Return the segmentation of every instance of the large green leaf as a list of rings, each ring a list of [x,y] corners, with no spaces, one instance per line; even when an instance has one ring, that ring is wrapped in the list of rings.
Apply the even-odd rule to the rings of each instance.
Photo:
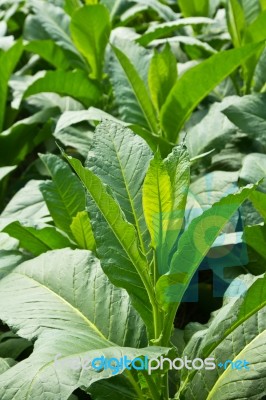
[[[0,225],[2,229],[11,222],[18,221],[36,224],[40,222],[46,222],[50,221],[49,212],[43,198],[42,194],[40,190],[40,185],[45,181],[37,180],[30,180],[23,188],[18,191],[10,201],[3,211],[0,216]]]
[[[40,188],[48,208],[56,226],[61,229],[72,237],[72,232],[70,226],[72,222],[72,218],[75,217],[78,212],[85,210],[85,192],[81,183],[74,173],[71,170],[68,164],[62,160],[57,156],[50,154],[45,155],[40,155],[40,157],[46,167],[49,174],[51,175],[52,181],[48,181],[41,183]]]
[[[70,63],[66,55],[60,47],[55,43],[51,40],[34,40],[24,46],[24,50],[37,54],[45,60],[49,62],[49,63],[57,68],[65,70],[70,67]]]
[[[44,77],[40,78],[32,84],[31,84],[24,94],[24,98],[43,92],[54,92],[66,96],[71,96],[76,99],[82,102],[86,107],[97,104],[100,98],[101,94],[99,89],[97,85],[87,77],[87,74],[82,71],[78,70],[76,71],[47,71]]]
[[[261,191],[262,189],[265,193],[266,191],[266,156],[265,154],[257,153],[251,153],[245,157],[242,168],[240,172],[239,178],[244,184],[247,183],[255,183],[260,180],[263,179],[263,180],[260,185]]]
[[[223,306],[213,317],[208,328],[206,327],[193,336],[184,352],[189,358],[195,356],[195,349],[198,358],[213,357],[218,365],[228,360],[236,361],[240,359],[249,361],[248,369],[244,368],[240,371],[229,366],[225,369],[223,365],[215,370],[187,371],[182,371],[183,381],[180,390],[182,399],[208,400],[213,399],[227,399],[231,400],[239,397],[239,385],[241,385],[241,394],[243,398],[251,395],[255,398],[262,399],[266,393],[264,384],[265,358],[263,349],[266,329],[265,320],[265,277],[257,279],[251,276],[241,276],[232,282],[225,294],[226,298]]]
[[[51,399],[57,400],[59,391],[62,400],[67,400],[73,390],[80,386],[88,387],[95,381],[112,377],[112,371],[106,368],[97,373],[93,367],[84,368],[84,361],[100,356],[121,358],[125,355],[132,359],[140,355],[157,356],[163,353],[163,348],[136,348],[145,343],[145,333],[140,318],[131,306],[126,292],[111,285],[101,268],[99,261],[92,256],[90,252],[81,250],[75,251],[65,249],[46,253],[21,265],[11,274],[1,281],[0,288],[1,319],[11,326],[20,336],[30,339],[37,339],[33,353],[29,358],[21,362],[0,377],[1,386],[0,393],[3,400],[15,400],[29,397],[34,400],[46,400],[48,391]],[[55,270],[64,279],[54,279]],[[54,362],[57,355],[58,362]]]
[[[72,246],[69,241],[69,240],[54,228],[48,226],[38,229],[34,227],[23,224],[17,221],[12,223],[5,227],[3,231],[7,233],[20,241],[20,247],[24,248],[34,255],[37,256],[47,251],[54,249],[58,249]]]
[[[148,129],[149,127],[132,87],[123,69],[113,51],[108,53],[107,69],[114,92],[114,98],[115,104],[118,109],[118,117],[127,123],[132,123]],[[144,82],[147,79],[149,66],[151,55],[148,51],[134,42],[129,40],[121,39],[119,36],[119,40],[115,40],[114,44],[126,53],[127,57],[130,59],[138,73]]]
[[[243,202],[248,198],[255,187],[245,187],[237,193],[229,195],[223,198],[200,216],[194,219],[181,237],[178,246],[177,250],[172,259],[169,272],[159,279],[156,287],[158,299],[164,308],[167,309],[171,306],[171,303],[180,303],[185,292],[195,272],[211,247],[216,238],[221,232],[229,220],[235,213]]]
[[[144,115],[148,124],[150,128],[151,132],[156,133],[158,132],[158,128],[157,121],[154,109],[147,90],[144,82],[139,75],[137,71],[131,61],[121,50],[116,47],[112,46],[113,50],[121,65],[133,90],[136,97]]]
[[[8,90],[8,81],[20,58],[23,50],[22,41],[18,40],[10,49],[5,52],[0,51],[0,77],[1,75],[0,84],[0,131],[1,133],[4,123],[5,112]]]
[[[105,49],[108,42],[111,29],[109,14],[107,8],[100,4],[95,5],[90,5],[79,8],[73,13],[71,21],[71,34],[74,42],[79,50],[86,58],[91,68],[91,77],[97,79],[101,79],[104,60]]]
[[[31,5],[35,14],[33,15],[29,14],[26,19],[24,27],[24,36],[26,39],[31,41],[36,40],[45,40],[50,39],[56,43],[65,53],[72,65],[86,69],[86,65],[83,58],[78,51],[71,40],[69,31],[70,17],[65,13],[63,9],[49,2],[41,0],[33,0]]]
[[[79,160],[68,157],[69,162],[90,194],[89,209],[92,225],[97,246],[97,254],[101,260],[104,270],[112,282],[118,286],[125,288],[131,296],[134,306],[139,312],[147,326],[151,334],[152,330],[152,322],[151,305],[150,301],[154,301],[150,280],[147,262],[138,247],[137,233],[133,225],[126,221],[123,213],[118,204],[110,194],[110,189],[103,184],[100,179],[89,170],[83,167]]]
[[[149,78],[149,88],[154,107],[159,111],[164,103],[169,93],[176,81],[177,77],[177,64],[176,59],[171,50],[169,44],[167,44],[164,49],[161,53],[155,52],[150,64],[149,73],[148,80]]]
[[[227,108],[222,110],[229,120],[247,134],[253,139],[259,140],[262,145],[266,148],[266,139],[265,135],[266,123],[266,113],[265,109],[266,101],[266,94],[257,94],[245,96],[243,97],[235,98],[234,103]]]
[[[149,249],[150,240],[144,218],[142,206],[142,185],[151,157],[151,152],[145,141],[126,128],[113,122],[106,121],[101,123],[96,129],[94,140],[85,165],[107,185],[112,188],[112,192],[125,214],[127,220],[135,226],[141,249],[145,255]]]
[[[264,44],[259,43],[250,45],[243,48],[224,51],[214,55],[205,61],[187,71],[176,83],[172,89],[161,111],[160,115],[162,128],[170,141],[176,142],[180,131],[184,124],[191,114],[193,110],[208,93],[255,52],[263,48]],[[197,85],[192,85],[191,82],[197,82]]]

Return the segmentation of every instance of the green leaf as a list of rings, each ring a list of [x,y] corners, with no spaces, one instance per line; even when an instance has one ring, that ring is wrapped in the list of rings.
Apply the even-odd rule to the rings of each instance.
[[[194,109],[205,96],[240,65],[254,53],[262,49],[264,45],[260,43],[250,45],[243,48],[224,51],[214,55],[205,61],[187,71],[176,83],[172,89],[164,105],[161,110],[160,117],[162,127],[168,139],[172,142],[177,142],[178,134],[185,122],[189,117]],[[197,82],[197,85],[192,85],[191,82]]]
[[[24,37],[28,40],[44,40],[50,39],[58,45],[66,54],[72,65],[86,70],[86,65],[83,58],[74,45],[70,37],[69,27],[70,23],[70,17],[66,14],[62,8],[46,1],[34,0],[31,3],[35,15],[28,15],[25,22],[24,29]]]
[[[239,1],[237,0],[230,0],[228,1],[227,10],[227,24],[229,32],[231,36],[234,47],[241,47],[241,44],[245,27],[246,27],[246,23],[245,18],[244,11]]]
[[[178,4],[184,17],[199,16],[208,16],[209,14],[209,0],[192,0],[188,1],[184,0],[178,0]]]
[[[154,25],[151,25],[143,35],[135,41],[143,46],[147,46],[150,42],[156,39],[167,36],[174,31],[178,30],[177,29],[187,25],[210,24],[214,23],[212,19],[201,17],[193,17],[189,18],[184,18],[177,20],[163,23]]]
[[[170,267],[170,271],[159,279],[156,287],[158,299],[165,309],[169,308],[172,303],[180,303],[185,292],[194,274],[215,240],[230,219],[235,213],[239,207],[251,194],[255,187],[245,187],[237,193],[229,195],[223,198],[200,216],[194,219],[181,237],[178,244],[178,248],[172,259]]]
[[[73,40],[76,46],[79,50],[86,58],[91,68],[91,77],[97,79],[101,79],[104,60],[104,56],[106,45],[107,45],[111,29],[109,14],[107,8],[100,4],[95,5],[90,5],[79,8],[73,13],[70,27]]]
[[[30,153],[32,150],[46,139],[51,136],[50,119],[58,115],[59,110],[56,106],[52,108],[45,108],[38,112],[24,119],[22,119],[16,122],[8,129],[0,134],[0,165],[13,165],[14,163],[18,163],[24,160],[28,153]],[[38,126],[43,125],[41,129]]]
[[[251,1],[247,0],[240,0],[245,14],[245,18],[248,24],[248,25],[252,24],[254,20],[258,17],[261,11],[260,2],[260,0],[255,0]]]
[[[73,111],[65,111],[59,118],[55,129],[55,133],[57,133],[72,125],[82,122],[87,121],[96,121],[100,122],[103,120],[109,120],[121,123],[121,122],[110,114],[107,113],[100,109],[94,108],[95,107],[91,107],[87,110]]]
[[[250,393],[260,399],[265,395],[264,381],[265,359],[263,346],[265,342],[265,278],[255,278],[250,275],[242,275],[235,279],[226,291],[224,304],[222,308],[216,312],[209,324],[196,334],[192,338],[184,351],[188,358],[200,357],[204,358],[213,357],[216,362],[246,360],[250,363],[248,370],[244,368],[240,371],[231,367],[211,370],[191,371],[182,371],[182,384],[179,393],[183,399],[188,400],[195,397],[200,400],[221,399],[227,399],[232,400],[238,397],[240,393],[243,398],[248,397]],[[241,392],[238,391],[241,384]]]
[[[252,139],[259,140],[266,150],[266,138],[264,134],[266,127],[266,112],[265,108],[266,100],[266,94],[256,94],[237,98],[236,96],[234,103],[227,108],[222,111],[227,117],[230,121],[238,127],[244,132],[248,134]]]
[[[9,79],[19,60],[22,54],[23,48],[22,41],[18,40],[10,49],[5,52],[1,51],[0,54],[0,77],[1,75],[0,84],[0,132],[3,130],[6,106],[8,90],[8,83]]]
[[[180,231],[182,227],[187,195],[189,187],[190,175],[189,169],[190,165],[188,154],[183,148],[176,147],[166,160],[162,161],[160,157],[156,154],[153,160],[152,160],[143,185],[143,205],[146,222],[150,232],[152,240],[151,246],[154,248],[156,256],[156,264],[159,275],[165,274],[169,269],[169,257],[173,247],[177,241]]]
[[[245,157],[242,168],[240,172],[239,178],[244,184],[247,183],[255,183],[262,179],[264,180],[261,182],[259,187],[265,192],[266,192],[266,156],[265,154],[255,153],[251,153]]]
[[[0,216],[0,222],[2,228],[10,223],[14,221],[26,222],[36,224],[41,221],[42,222],[46,222],[50,221],[49,214],[49,212],[43,198],[42,194],[40,190],[40,185],[45,181],[37,180],[30,180],[23,188],[18,191],[10,201]]]
[[[260,13],[253,23],[249,25],[245,31],[245,34],[243,38],[243,44],[256,43],[256,42],[265,41],[266,37],[266,10]],[[260,49],[249,58],[245,64],[244,72],[245,76],[246,86],[246,91],[248,92],[251,84],[255,69],[262,52],[265,47]]]
[[[17,363],[16,362],[14,359],[10,358],[0,358],[0,374],[2,374]]]
[[[250,199],[255,207],[259,212],[265,221],[266,221],[266,194],[256,191],[254,192],[253,192],[250,198]]]
[[[80,211],[85,211],[85,192],[83,187],[79,180],[71,170],[68,164],[57,156],[50,154],[45,155],[40,155],[40,157],[52,179],[52,181],[41,182],[40,189],[56,226],[72,237],[72,232],[70,226],[72,222],[72,218]]]
[[[0,279],[1,279],[9,273],[16,267],[24,261],[27,260],[28,257],[27,257],[17,250],[6,250],[1,247],[0,254]],[[0,353],[1,355],[2,357],[2,353]]]
[[[144,254],[148,252],[149,248],[150,240],[144,218],[142,206],[142,185],[151,157],[151,152],[146,142],[131,131],[120,124],[106,121],[101,123],[96,129],[94,140],[85,165],[96,175],[100,178],[103,183],[112,188],[112,192],[124,213],[127,221],[135,226],[141,249]]]
[[[126,355],[131,359],[143,355],[156,358],[167,350],[159,347],[137,349],[145,344],[145,334],[142,321],[132,307],[126,292],[111,285],[101,268],[99,261],[92,256],[90,252],[83,250],[73,251],[66,249],[46,253],[19,266],[15,271],[0,282],[0,317],[24,338],[37,339],[34,350],[31,356],[0,376],[0,395],[3,400],[12,400],[16,398],[47,399],[47,392],[51,393],[50,398],[56,400],[59,392],[62,399],[67,399],[75,389],[81,386],[87,388],[95,381],[111,377],[113,370],[107,369],[97,372],[91,366],[85,369],[84,362],[100,356],[120,358]],[[55,267],[58,275],[65,279],[54,279]],[[29,299],[34,299],[34,307]],[[75,362],[75,370],[72,369]]]
[[[6,177],[8,175],[14,170],[15,170],[17,166],[11,166],[9,167],[1,167],[0,170],[0,181]]]
[[[53,92],[57,93],[61,95],[71,96],[76,99],[82,102],[87,107],[97,104],[100,98],[101,93],[97,85],[92,81],[88,78],[86,73],[79,70],[75,71],[47,71],[44,77],[39,79],[29,86],[29,87],[24,94],[24,98],[43,92]]]
[[[52,65],[59,69],[67,70],[71,66],[70,62],[68,58],[62,49],[51,40],[34,40],[24,46],[25,50],[32,53],[37,54]]]
[[[48,226],[40,229],[21,223],[17,221],[12,223],[5,227],[3,231],[7,233],[20,241],[20,247],[24,248],[36,256],[53,249],[58,249],[72,246],[71,245],[69,240],[54,228]]]
[[[158,133],[158,128],[157,121],[154,109],[147,90],[145,84],[139,75],[133,64],[131,62],[129,58],[120,50],[112,45],[112,48],[122,67],[132,88],[140,106],[148,124],[150,128],[153,133]]]
[[[151,297],[150,290],[150,279],[147,264],[143,255],[140,251],[138,247],[137,235],[134,227],[126,221],[122,212],[118,204],[111,195],[109,189],[102,183],[100,179],[89,170],[83,167],[79,160],[68,157],[69,162],[90,194],[89,210],[95,238],[97,246],[97,254],[101,260],[103,259],[103,267],[112,282],[117,285],[126,289],[131,296],[134,306],[141,315],[151,333],[151,320],[152,316],[150,302],[147,291]],[[116,260],[115,264],[112,260]]]
[[[95,250],[95,242],[91,226],[90,220],[86,211],[81,211],[83,212],[78,212],[76,216],[74,217],[70,226],[71,231],[76,242],[81,249],[86,249],[91,251]]]
[[[163,105],[170,91],[174,85],[177,79],[177,64],[176,59],[171,50],[169,44],[167,44],[162,52],[158,53],[156,50],[151,61],[149,71],[149,88],[154,107],[159,111]]]
[[[266,229],[265,225],[256,225],[252,226],[246,226],[244,230],[244,236],[243,238],[246,243],[262,257],[266,260]]]
[[[10,331],[4,333],[0,335],[0,351],[1,357],[10,357],[14,359],[15,359],[27,349],[28,349],[32,346],[31,342],[28,341],[24,339],[20,338],[12,332]]]
[[[157,153],[152,161],[151,160],[150,166],[147,172],[143,186],[143,206],[145,218],[152,240],[151,245],[154,249],[156,253],[157,265],[158,271],[160,275],[165,273],[165,264],[167,264],[167,254],[164,254],[163,248],[165,244],[166,235],[170,213],[172,208],[171,183],[169,175],[166,167],[158,154]]]

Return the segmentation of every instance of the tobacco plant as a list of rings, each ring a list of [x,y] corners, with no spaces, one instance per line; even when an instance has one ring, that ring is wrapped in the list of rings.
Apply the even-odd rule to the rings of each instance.
[[[29,357],[15,365],[11,360],[2,359],[4,371],[0,376],[2,399],[68,399],[72,392],[79,387],[96,399],[121,397],[122,392],[127,398],[157,399],[220,398],[235,399],[235,391],[230,389],[232,382],[241,382],[241,395],[246,396],[251,389],[260,394],[265,392],[255,378],[265,363],[263,352],[256,352],[257,345],[264,346],[263,309],[265,302],[263,277],[244,277],[235,281],[223,308],[215,314],[209,325],[198,329],[182,350],[181,342],[175,346],[174,318],[187,288],[201,262],[238,208],[254,191],[256,186],[245,187],[223,198],[187,225],[185,212],[190,178],[190,158],[184,145],[176,146],[166,159],[162,159],[157,151],[154,155],[145,141],[121,125],[105,121],[98,126],[84,167],[78,159],[64,155],[75,172],[58,156],[48,154],[40,156],[53,180],[40,182],[40,190],[53,219],[55,226],[35,221],[35,227],[22,220],[9,224],[8,209],[2,214],[2,223],[6,224],[4,231],[20,241],[21,246],[38,257],[23,262],[8,252],[9,267],[0,283],[0,318],[21,337],[34,342],[34,349]],[[79,362],[74,369],[71,360],[91,359],[103,356],[107,358],[128,356],[131,360],[137,357],[157,358],[164,355],[171,359],[184,356],[207,358],[213,356],[218,362],[221,358],[246,358],[252,367],[252,371],[232,371],[229,376],[228,370],[181,370],[169,391],[168,370],[164,368],[151,374],[122,367],[115,373],[110,369],[83,368]],[[247,337],[239,334],[255,319],[256,324]],[[245,347],[241,347],[243,340],[247,341]]]

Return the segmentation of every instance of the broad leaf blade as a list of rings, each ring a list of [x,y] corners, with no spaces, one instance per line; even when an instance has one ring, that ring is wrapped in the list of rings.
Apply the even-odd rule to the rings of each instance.
[[[170,91],[174,85],[176,81],[177,77],[177,64],[176,59],[171,50],[169,44],[167,44],[164,49],[161,53],[155,52],[151,61],[149,71],[149,88],[154,107],[159,112],[165,101]]]
[[[221,52],[212,56],[205,61],[189,70],[178,80],[172,89],[160,113],[161,125],[166,135],[171,142],[176,142],[180,131],[184,124],[191,114],[193,110],[208,93],[247,59],[253,54],[263,48],[264,44],[259,43],[250,45],[243,48]],[[191,83],[196,81],[197,85],[192,86]]]
[[[120,50],[112,45],[113,50],[121,65],[126,75],[141,108],[145,117],[150,128],[153,133],[157,133],[158,131],[157,120],[155,114],[155,112],[148,93],[145,84],[139,75],[134,66],[126,55]]]
[[[1,75],[0,84],[0,131],[1,133],[4,123],[6,105],[8,89],[8,82],[11,75],[16,65],[19,60],[23,50],[22,42],[23,41],[19,40],[8,50],[5,52],[1,51],[0,56],[0,77]]]
[[[8,323],[22,336],[29,339],[33,338],[37,340],[33,354],[27,359],[20,363],[7,374],[2,374],[0,378],[1,384],[0,394],[3,400],[9,400],[18,398],[47,399],[46,393],[53,388],[51,399],[57,399],[59,390],[62,399],[68,399],[73,390],[80,386],[89,387],[92,382],[112,376],[112,369],[97,372],[92,368],[83,369],[84,361],[102,355],[106,357],[120,357],[127,354],[132,359],[140,355],[157,356],[165,350],[161,348],[149,348],[137,349],[141,344],[145,344],[145,334],[143,330],[143,324],[139,317],[131,306],[126,292],[111,285],[101,268],[98,260],[93,257],[89,251],[74,251],[65,249],[50,252],[21,265],[11,274],[0,282],[1,289],[0,293],[1,319]],[[73,372],[73,361],[81,361],[77,369]],[[54,279],[55,266],[59,275],[65,279]],[[35,299],[33,308],[28,299]],[[63,360],[72,362],[67,364]]]
[[[122,212],[118,204],[109,193],[106,187],[97,176],[92,173],[89,169],[85,169],[81,164],[79,160],[67,157],[69,162],[90,194],[92,203],[90,210],[92,226],[95,222],[98,231],[94,231],[100,258],[107,258],[106,272],[113,283],[125,288],[133,299],[134,305],[141,315],[149,329],[151,329],[151,310],[150,301],[147,292],[150,288],[150,279],[148,271],[148,266],[144,257],[138,247],[137,236],[134,227],[126,221]],[[119,261],[114,269],[113,261],[113,257],[119,259]],[[124,258],[124,264],[122,268],[121,263]],[[101,243],[97,244],[97,240],[101,240]],[[106,242],[102,242],[104,236]],[[112,233],[110,237],[108,230]]]
[[[68,164],[62,160],[57,156],[50,154],[45,155],[40,155],[40,157],[52,178],[52,181],[48,181],[41,183],[40,187],[42,194],[56,226],[61,229],[69,235],[72,236],[72,232],[70,226],[72,222],[72,218],[80,211],[85,211],[85,192],[82,185],[77,177],[71,170]]]
[[[34,255],[37,256],[47,251],[54,249],[58,249],[72,246],[68,239],[59,232],[53,227],[44,227],[40,229],[31,226],[27,226],[27,224],[21,224],[19,221],[11,223],[2,230],[20,241],[20,247],[24,248]]]
[[[109,14],[107,8],[100,4],[95,5],[90,5],[79,8],[73,13],[70,27],[73,40],[79,50],[88,61],[91,68],[91,77],[97,79],[101,79],[104,59],[104,54],[106,46],[107,45],[111,29]]]
[[[180,303],[185,292],[195,272],[211,247],[216,238],[220,233],[226,224],[235,213],[239,207],[251,194],[255,187],[245,187],[237,193],[229,195],[216,203],[199,217],[194,219],[181,237],[178,248],[171,261],[170,271],[159,279],[156,287],[158,299],[165,309],[169,308],[172,303]]]
[[[144,254],[148,252],[149,248],[150,240],[144,218],[142,206],[142,185],[151,157],[151,152],[145,141],[126,128],[113,122],[106,121],[101,123],[96,129],[94,141],[92,145],[85,165],[107,185],[112,188],[112,192],[120,205],[128,221],[135,226],[141,249]]]
[[[79,70],[75,71],[50,71],[46,72],[45,76],[41,78],[36,81],[28,88],[24,94],[24,98],[43,92],[52,92],[57,93],[61,95],[67,96],[71,96],[76,99],[82,102],[85,106],[89,106],[97,104],[100,98],[100,91],[96,84],[89,79],[88,78],[86,73]]]

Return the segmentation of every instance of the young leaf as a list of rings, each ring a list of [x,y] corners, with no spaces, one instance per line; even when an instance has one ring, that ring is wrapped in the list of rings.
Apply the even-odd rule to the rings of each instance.
[[[246,23],[245,18],[244,11],[239,1],[237,0],[230,0],[228,1],[227,10],[227,15],[226,13],[227,19],[227,23],[228,29],[230,34],[235,48],[241,47],[242,40]]]
[[[154,107],[159,112],[165,101],[170,91],[174,85],[177,79],[177,64],[176,59],[171,50],[169,44],[167,44],[164,49],[161,53],[157,53],[156,49],[150,64],[148,80],[149,80],[149,88]]]
[[[100,98],[101,93],[97,85],[87,77],[87,74],[82,71],[79,70],[75,71],[47,71],[44,77],[40,78],[29,86],[25,92],[23,97],[26,98],[33,95],[43,92],[53,92],[57,93],[61,95],[71,96],[76,99],[82,102],[87,107],[97,104]]]
[[[108,42],[111,29],[109,14],[107,8],[100,4],[95,5],[90,5],[79,8],[73,13],[70,28],[73,40],[76,46],[88,61],[91,68],[91,77],[97,79],[101,79],[103,66],[105,49]]]
[[[71,66],[69,59],[62,49],[51,40],[33,40],[23,47],[27,51],[37,54],[52,65],[59,69],[67,70]]]
[[[257,43],[239,49],[235,49],[221,52],[212,56],[205,61],[187,71],[176,83],[172,89],[164,105],[161,110],[160,115],[161,125],[168,139],[172,142],[177,142],[179,132],[191,114],[193,110],[206,95],[225,78],[254,53],[263,49],[264,43]],[[191,85],[191,82],[197,82],[197,85]]]
[[[170,177],[169,177],[167,169],[158,154],[156,154],[153,160],[152,160],[143,185],[143,206],[146,222],[152,239],[151,246],[155,249],[156,259],[156,264],[160,275],[166,272],[167,264],[167,254],[163,251],[164,249],[166,235],[170,212],[172,208],[171,185]]]
[[[41,183],[40,187],[42,194],[56,226],[72,237],[72,231],[70,227],[72,220],[79,211],[85,211],[85,192],[82,185],[77,177],[71,170],[68,164],[55,155],[50,154],[48,155],[40,155],[40,157],[52,178],[52,181],[48,181]]]
[[[133,65],[127,56],[120,50],[112,45],[112,48],[122,67],[127,77],[129,82],[131,85],[136,97],[145,117],[150,128],[152,132],[156,134],[158,131],[158,127],[154,109],[147,90],[145,84],[141,78]]]
[[[70,226],[71,231],[76,242],[82,250],[83,249],[91,250],[91,251],[95,250],[95,242],[91,226],[90,220],[86,211],[80,211],[82,212],[78,212],[76,216],[74,217]]]
[[[255,186],[242,188],[238,193],[229,195],[223,198],[200,216],[194,219],[181,237],[177,250],[172,259],[169,272],[160,278],[157,283],[156,289],[158,300],[166,310],[170,307],[171,303],[180,303],[185,292],[195,272],[211,247],[213,243],[224,227],[240,206],[251,194],[251,192],[255,190]]]

